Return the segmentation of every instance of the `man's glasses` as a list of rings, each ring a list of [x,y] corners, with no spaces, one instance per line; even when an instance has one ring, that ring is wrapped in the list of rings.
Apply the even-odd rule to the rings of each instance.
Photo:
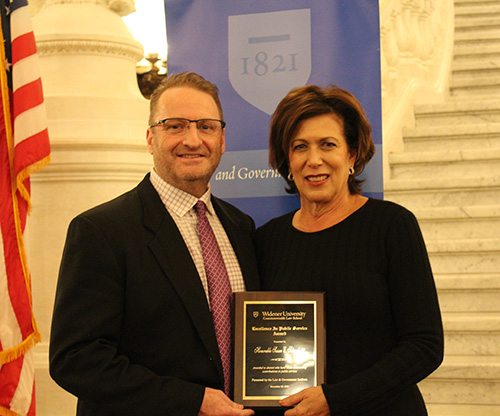
[[[166,134],[170,136],[182,136],[186,135],[190,127],[191,123],[196,123],[196,128],[201,135],[212,136],[220,135],[223,129],[226,125],[225,121],[213,119],[207,119],[191,120],[183,118],[168,118],[156,122],[149,126],[151,128],[160,125],[162,125]]]

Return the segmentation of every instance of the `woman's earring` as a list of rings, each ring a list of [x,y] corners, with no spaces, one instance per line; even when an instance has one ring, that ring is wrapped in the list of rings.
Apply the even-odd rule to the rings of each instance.
[[[293,180],[293,176],[291,172],[290,172],[287,177],[287,179],[291,182],[293,182],[294,178]]]
[[[354,167],[350,167],[349,171],[349,175],[353,175],[355,172],[355,171]]]

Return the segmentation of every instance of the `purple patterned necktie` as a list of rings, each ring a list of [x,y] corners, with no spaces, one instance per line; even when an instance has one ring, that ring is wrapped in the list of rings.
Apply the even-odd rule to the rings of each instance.
[[[198,201],[196,205],[196,209],[198,216],[198,224],[199,234],[208,286],[210,303],[217,340],[222,361],[224,374],[224,388],[225,392],[229,397],[231,382],[231,320],[232,292],[226,268],[215,235],[206,215],[206,207],[204,202]]]

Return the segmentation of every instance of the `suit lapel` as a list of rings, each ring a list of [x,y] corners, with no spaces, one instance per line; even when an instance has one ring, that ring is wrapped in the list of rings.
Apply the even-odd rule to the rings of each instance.
[[[206,297],[199,275],[186,245],[175,223],[161,201],[156,191],[151,184],[148,175],[146,183],[142,182],[139,189],[144,209],[144,225],[155,233],[155,237],[150,244],[150,248],[161,267],[165,275],[169,280],[184,304],[187,311],[202,341],[213,360],[222,379],[223,379],[222,364],[219,353],[211,314]]]

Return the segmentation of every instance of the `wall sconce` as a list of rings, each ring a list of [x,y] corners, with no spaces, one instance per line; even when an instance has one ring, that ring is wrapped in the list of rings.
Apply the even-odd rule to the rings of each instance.
[[[143,45],[145,57],[141,61],[137,63],[136,68],[138,82],[141,92],[145,98],[149,99],[151,94],[167,73],[167,56],[168,50],[166,32],[166,24],[164,6],[163,0],[135,0],[135,5],[136,11],[127,16],[123,17],[124,22],[126,23],[135,39]]]
[[[145,98],[149,99],[153,91],[159,84],[163,78],[167,76],[167,62],[166,58],[160,59],[158,53],[149,53],[146,57],[137,64],[136,68],[139,87],[141,92]]]

